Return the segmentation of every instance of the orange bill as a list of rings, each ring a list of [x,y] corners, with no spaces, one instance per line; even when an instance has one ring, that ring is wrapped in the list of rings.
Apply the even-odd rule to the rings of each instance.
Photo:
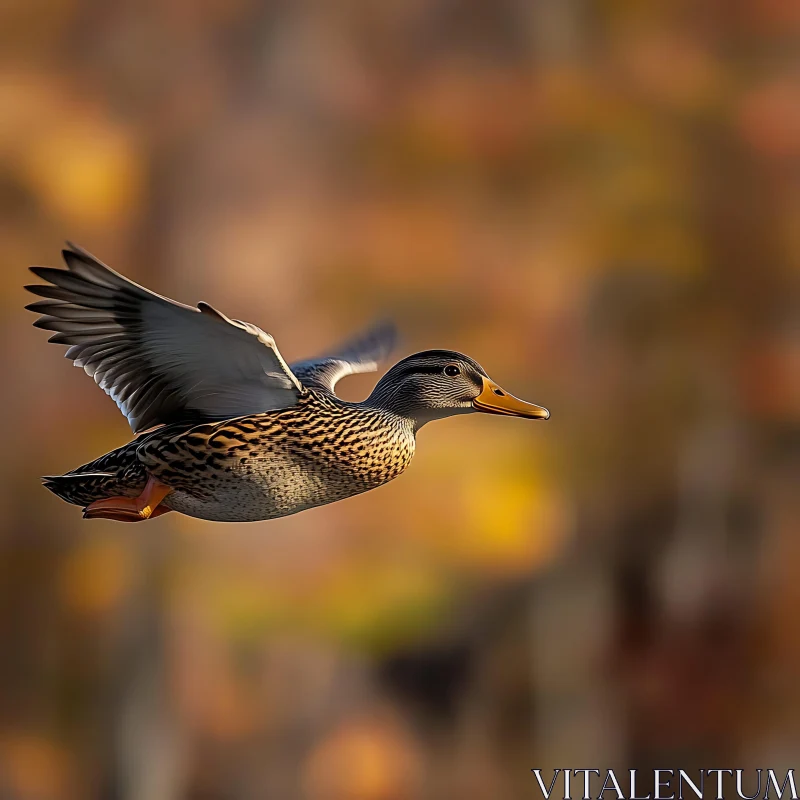
[[[546,408],[524,401],[509,394],[492,381],[483,377],[483,390],[473,401],[473,406],[477,411],[535,419],[549,419],[550,413]]]

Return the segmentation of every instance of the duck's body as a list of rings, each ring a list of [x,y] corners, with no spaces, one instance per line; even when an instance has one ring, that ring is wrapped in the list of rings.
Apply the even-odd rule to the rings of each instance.
[[[64,475],[44,478],[45,485],[64,500],[85,507],[85,516],[138,522],[172,510],[216,522],[268,520],[356,495],[390,481],[404,471],[414,454],[416,430],[431,419],[475,410],[546,419],[547,410],[511,397],[490,381],[475,361],[452,351],[428,351],[405,358],[387,373],[364,403],[347,403],[334,395],[336,380],[350,373],[373,370],[392,342],[392,331],[385,326],[346,346],[339,354],[287,366],[270,337],[254,325],[231,320],[204,303],[196,309],[171,302],[127,280],[73,246],[63,253],[69,269],[31,268],[52,284],[28,287],[32,292],[51,299],[28,307],[43,314],[36,325],[58,332],[50,340],[71,345],[66,355],[86,370],[116,401],[136,432],[147,431],[132,442]]]
[[[46,479],[48,487],[67,501],[86,506],[101,498],[120,495],[138,498],[151,476],[172,489],[162,502],[163,507],[206,520],[240,522],[274,519],[352,496],[379,486],[400,475],[410,463],[415,447],[415,432],[410,421],[390,413],[347,402],[320,391],[310,390],[294,407],[217,422],[191,426],[173,425],[151,432],[66,475]]]

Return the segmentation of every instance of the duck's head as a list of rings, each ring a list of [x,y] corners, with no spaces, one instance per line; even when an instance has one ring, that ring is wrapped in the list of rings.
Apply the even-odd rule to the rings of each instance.
[[[481,366],[471,358],[458,352],[446,350],[430,350],[414,354],[398,362],[383,376],[366,402],[369,406],[384,409],[413,420],[417,428],[431,420],[462,413],[481,412],[535,419],[548,419],[550,415],[546,408],[521,400],[508,393],[491,380]]]

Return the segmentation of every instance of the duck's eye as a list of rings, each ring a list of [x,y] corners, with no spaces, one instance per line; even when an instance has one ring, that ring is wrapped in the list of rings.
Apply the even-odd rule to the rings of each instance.
[[[453,365],[449,365],[444,368],[444,374],[448,376],[453,377],[460,375],[461,371],[457,366]]]

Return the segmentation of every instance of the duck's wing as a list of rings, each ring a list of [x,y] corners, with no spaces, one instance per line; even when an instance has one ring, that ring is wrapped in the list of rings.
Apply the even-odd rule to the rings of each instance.
[[[230,319],[204,302],[194,308],[155,294],[120,275],[78,247],[69,244],[62,253],[68,269],[31,267],[32,272],[48,283],[26,287],[31,293],[49,299],[30,304],[27,308],[42,315],[33,325],[56,332],[49,341],[69,345],[65,356],[84,369],[114,399],[136,433],[159,424],[188,419],[224,419],[293,405],[304,389],[281,356],[271,336],[253,324]]]
[[[340,347],[335,354],[320,357],[290,364],[291,370],[304,386],[315,387],[333,393],[337,382],[347,375],[375,371],[394,346],[396,339],[396,330],[394,325],[388,322],[380,322],[360,336],[349,341]]]

